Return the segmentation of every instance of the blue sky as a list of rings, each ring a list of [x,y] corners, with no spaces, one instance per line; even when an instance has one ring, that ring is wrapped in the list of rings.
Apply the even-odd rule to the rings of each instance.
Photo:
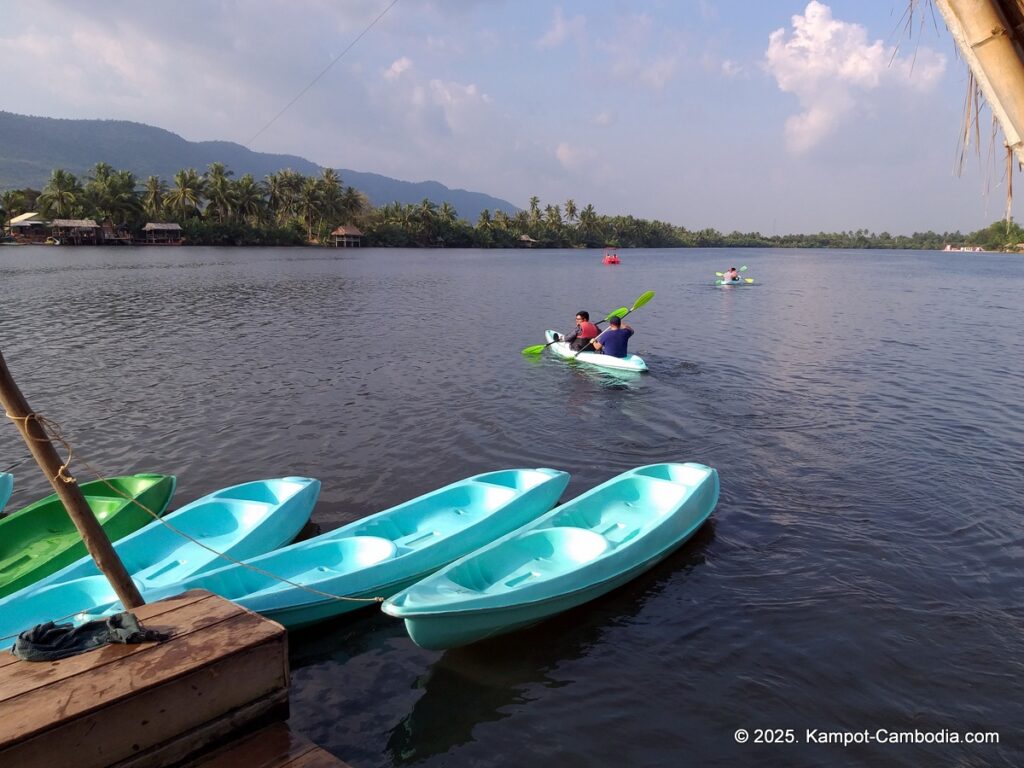
[[[546,203],[592,203],[600,214],[633,214],[688,227],[780,233],[866,229],[896,233],[979,229],[1004,216],[1006,177],[1001,137],[992,145],[989,114],[983,115],[981,158],[970,148],[962,175],[956,175],[967,71],[937,10],[921,3],[907,28],[907,0],[720,0],[547,2],[502,0],[399,0],[342,57],[338,56],[391,4],[391,0],[227,0],[24,2],[0,0],[0,68],[6,80],[4,110],[51,117],[128,119],[165,128],[192,140],[231,140],[260,151],[298,154],[317,163],[485,192],[525,208],[532,194]],[[275,121],[275,116],[328,66],[329,70]]]

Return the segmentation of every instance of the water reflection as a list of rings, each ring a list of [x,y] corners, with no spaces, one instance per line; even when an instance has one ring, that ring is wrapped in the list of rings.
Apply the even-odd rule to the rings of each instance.
[[[537,696],[532,690],[538,686],[548,689],[571,685],[574,681],[561,671],[567,663],[587,656],[612,628],[631,624],[649,601],[659,596],[670,583],[684,581],[688,573],[705,562],[706,549],[714,540],[714,520],[709,520],[690,541],[655,567],[607,595],[528,628],[461,648],[446,651],[412,686],[423,691],[411,710],[389,733],[386,747],[395,765],[408,765],[431,756],[445,754],[455,747],[473,741],[473,733],[478,725],[511,717],[514,706],[527,704]]]

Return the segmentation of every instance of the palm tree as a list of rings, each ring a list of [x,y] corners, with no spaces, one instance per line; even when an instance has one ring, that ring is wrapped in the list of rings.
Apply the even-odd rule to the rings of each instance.
[[[174,177],[174,185],[166,195],[165,204],[170,210],[176,213],[183,222],[190,214],[197,214],[203,197],[203,182],[197,170],[191,168],[186,170],[179,170]]]
[[[335,170],[328,168],[322,171],[322,175],[320,181],[321,203],[323,215],[335,223],[344,212],[345,208],[344,194],[341,188],[341,179]]]
[[[566,200],[565,205],[565,215],[570,224],[576,221],[578,213],[576,203],[572,198]]]
[[[591,244],[596,234],[596,230],[598,218],[595,210],[592,204],[588,204],[579,214],[579,221],[578,228],[581,240],[585,244]]]
[[[439,217],[442,222],[447,225],[453,224],[457,221],[458,217],[456,209],[448,202],[444,202],[439,210]]]
[[[206,214],[215,213],[219,222],[223,223],[230,217],[235,206],[232,186],[229,177],[234,174],[222,163],[214,162],[209,165],[207,171],[204,175],[206,192],[209,202]]]
[[[31,210],[31,206],[24,190],[9,190],[0,194],[0,208],[3,209],[5,218],[8,220]]]
[[[305,179],[301,174],[290,169],[286,169],[280,172],[280,181],[283,192],[281,201],[282,205],[278,212],[279,219],[283,222],[294,219],[300,218],[300,198]]]
[[[82,188],[74,175],[62,169],[54,169],[38,200],[45,214],[57,218],[63,218],[70,215],[82,193]]]
[[[313,222],[321,212],[322,198],[320,185],[317,179],[311,177],[304,179],[299,193],[298,200],[302,218],[307,226],[307,240],[312,241]]]
[[[539,209],[540,200],[538,196],[532,196],[529,201],[529,219],[531,223],[538,223],[540,220],[540,207]]]
[[[233,185],[232,194],[236,212],[247,222],[251,224],[257,224],[262,221],[265,208],[262,190],[251,174],[246,174]]]
[[[159,177],[152,175],[146,179],[143,185],[142,207],[147,216],[154,218],[158,217],[161,211],[164,207],[164,198],[167,192],[167,186]]]
[[[369,201],[365,194],[351,186],[347,186],[344,191],[342,198],[342,207],[343,213],[347,221],[352,221],[361,219],[371,208]]]
[[[116,171],[108,180],[106,194],[107,212],[112,221],[121,224],[138,217],[141,212],[142,208],[136,189],[138,185],[133,171]]]

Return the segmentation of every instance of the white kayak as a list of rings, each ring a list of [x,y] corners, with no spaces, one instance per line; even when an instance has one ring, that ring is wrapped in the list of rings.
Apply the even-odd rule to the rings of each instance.
[[[637,355],[631,354],[623,358],[614,357],[594,351],[586,351],[578,353],[571,349],[569,343],[562,341],[553,342],[557,335],[552,329],[545,332],[546,339],[550,344],[549,349],[559,356],[568,359],[574,359],[580,362],[602,367],[630,371],[643,372],[648,370],[645,361]]]

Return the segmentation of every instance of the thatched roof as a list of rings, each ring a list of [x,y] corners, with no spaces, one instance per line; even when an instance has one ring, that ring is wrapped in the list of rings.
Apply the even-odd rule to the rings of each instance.
[[[349,225],[344,225],[338,227],[330,233],[333,236],[363,236],[363,234],[357,227]]]
[[[181,226],[177,223],[149,222],[143,227],[143,231],[181,231]]]
[[[93,219],[56,219],[51,222],[52,227],[63,228],[78,228],[82,229],[95,228],[99,228],[99,226]]]

